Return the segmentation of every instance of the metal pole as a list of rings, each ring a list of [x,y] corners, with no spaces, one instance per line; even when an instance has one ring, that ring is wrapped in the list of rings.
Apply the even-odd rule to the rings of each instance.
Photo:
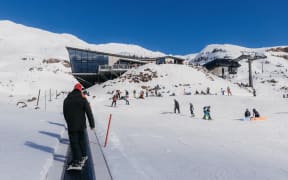
[[[252,60],[250,59],[248,59],[248,63],[249,73],[249,86],[252,87],[253,87],[253,83],[252,74],[252,65],[251,67]]]
[[[37,101],[36,107],[38,107],[40,95],[40,90],[39,88]]]
[[[46,89],[45,92],[45,112],[46,110],[46,104],[47,106],[46,101]]]
[[[262,74],[264,71],[263,66],[264,62],[262,60]]]

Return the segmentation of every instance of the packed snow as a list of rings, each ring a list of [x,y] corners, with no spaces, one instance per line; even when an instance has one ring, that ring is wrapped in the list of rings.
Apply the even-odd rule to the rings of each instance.
[[[192,67],[184,65],[161,65],[149,64],[130,70],[118,78],[90,88],[88,99],[91,103],[96,122],[96,131],[102,145],[105,138],[108,117],[112,113],[112,120],[108,144],[106,148],[102,147],[114,180],[146,180],[157,179],[161,180],[174,179],[188,180],[193,179],[209,180],[214,179],[228,180],[233,179],[271,179],[284,180],[288,179],[287,156],[288,142],[287,99],[281,97],[288,92],[287,81],[287,54],[284,47],[280,47],[253,49],[230,45],[211,45],[198,54],[189,55],[190,59],[194,61],[203,54],[211,60],[215,54],[220,57],[228,56],[237,58],[243,51],[264,53],[267,59],[258,59],[252,62],[254,84],[258,96],[253,97],[251,88],[238,85],[248,83],[248,66],[246,60],[240,61],[241,65],[238,74],[223,80],[200,67]],[[97,45],[89,44],[69,34],[58,34],[17,24],[10,21],[0,21],[0,103],[1,123],[0,139],[2,142],[0,148],[1,160],[0,171],[2,179],[46,179],[56,160],[64,164],[65,156],[58,154],[61,143],[68,143],[68,139],[63,139],[65,133],[65,123],[62,113],[62,103],[67,93],[71,91],[76,81],[72,76],[68,61],[68,53],[64,47],[68,46],[129,55],[156,57],[164,53],[150,51],[135,45],[126,45],[114,43],[103,45]],[[256,108],[262,116],[267,116],[267,121],[242,121],[246,108]],[[125,100],[119,100],[116,107],[111,107],[111,98],[115,90],[120,90],[124,96],[126,89],[129,93],[130,105],[126,105]],[[203,106],[211,106],[212,121],[202,120],[203,112]],[[149,96],[142,99],[138,99],[140,90],[150,89]],[[181,114],[174,114],[174,99],[179,100]],[[228,86],[232,89],[232,96],[222,95],[220,91],[222,87],[225,91]],[[189,111],[189,102],[194,104],[196,116],[192,118]],[[195,95],[196,90],[205,92],[209,86],[211,95]],[[158,92],[162,96],[155,96],[155,86]],[[40,98],[37,104],[37,98],[40,89]],[[133,90],[137,92],[134,99]]]

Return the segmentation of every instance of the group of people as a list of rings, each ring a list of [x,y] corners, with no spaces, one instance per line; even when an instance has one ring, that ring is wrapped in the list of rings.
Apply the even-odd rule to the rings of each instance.
[[[204,114],[203,119],[208,120],[212,120],[210,113],[210,106],[204,106],[203,108],[203,112]],[[179,103],[175,98],[174,100],[174,113],[180,113],[180,107]],[[190,101],[189,106],[189,108],[191,116],[193,117],[195,116],[194,111],[194,107],[192,103]]]
[[[248,108],[247,108],[244,114],[245,120],[250,120],[251,118],[251,114]],[[252,117],[257,118],[261,117],[260,116],[259,112],[254,108],[253,107],[252,112],[253,113]]]
[[[126,89],[125,94],[125,96],[121,96],[121,94],[120,90],[116,90],[116,93],[114,94],[112,98],[112,102],[111,107],[116,107],[118,98],[120,100],[125,100],[126,104],[127,105],[131,104],[130,103],[128,99],[129,97],[129,93]]]
[[[232,96],[232,93],[230,87],[228,85],[227,90],[227,96]],[[225,95],[225,91],[222,87],[221,90],[220,90],[222,95]]]
[[[210,111],[211,106],[204,106],[203,108],[203,112],[204,114],[202,119],[207,120],[212,120],[210,112],[211,110]],[[174,113],[180,113],[180,107],[179,103],[175,98],[174,100]],[[247,108],[244,114],[245,120],[249,119],[250,121],[251,117],[251,114],[248,108]],[[190,101],[189,106],[189,108],[191,116],[193,117],[195,116],[194,111],[194,107],[192,103]],[[254,108],[252,110],[252,117],[256,118],[260,117],[260,115],[258,111]]]

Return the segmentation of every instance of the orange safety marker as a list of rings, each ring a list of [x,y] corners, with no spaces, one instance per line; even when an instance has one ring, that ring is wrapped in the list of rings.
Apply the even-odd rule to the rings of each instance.
[[[107,128],[105,140],[104,147],[106,147],[108,140],[108,136],[110,128],[111,118],[112,120],[112,114],[110,114],[109,118],[108,127]]]

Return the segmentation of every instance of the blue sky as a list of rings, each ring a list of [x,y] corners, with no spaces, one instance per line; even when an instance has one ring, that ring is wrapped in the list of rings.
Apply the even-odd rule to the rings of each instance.
[[[102,1],[92,0],[48,0],[44,1],[34,0],[2,0],[0,4],[0,20],[6,19],[29,26],[35,27],[58,33],[67,33],[72,34],[87,42],[97,44],[113,42],[123,43],[136,44],[148,49],[160,51],[169,54],[186,54],[198,52],[208,44],[221,43],[226,43],[239,45],[249,47],[259,47],[283,45],[288,45],[288,0],[282,0],[265,1],[259,0],[221,0],[201,1],[185,0],[170,1],[144,0],[140,1],[134,0],[119,0],[115,1],[109,0]]]

